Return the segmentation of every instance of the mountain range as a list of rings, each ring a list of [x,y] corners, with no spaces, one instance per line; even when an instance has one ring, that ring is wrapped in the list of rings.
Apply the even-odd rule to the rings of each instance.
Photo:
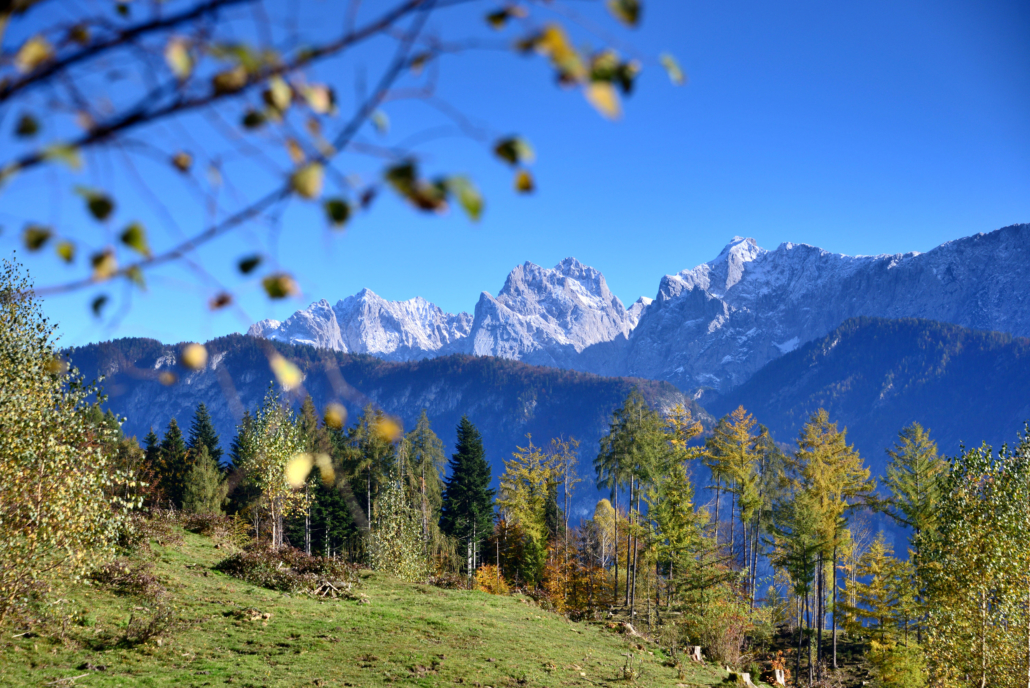
[[[333,305],[323,299],[281,321],[267,320],[254,324],[247,333],[268,339],[352,353],[367,353],[390,361],[409,361],[454,354],[486,355],[610,376],[628,376],[668,381],[690,394],[711,390],[722,394],[744,383],[767,363],[832,331],[847,319],[856,317],[919,318],[1022,336],[1030,335],[1030,303],[1025,286],[1030,278],[1030,224],[1020,224],[946,243],[928,252],[870,256],[845,256],[803,244],[784,243],[772,251],[759,247],[754,239],[735,237],[714,260],[661,279],[654,299],[642,297],[628,308],[610,291],[601,272],[570,257],[549,270],[528,262],[512,270],[496,297],[483,291],[473,313],[448,314],[420,297],[400,302],[388,301],[366,289]]]
[[[707,409],[718,417],[742,405],[769,429],[774,439],[793,448],[801,428],[815,410],[825,408],[832,420],[848,430],[847,441],[853,444],[876,475],[882,475],[888,458],[885,450],[893,445],[901,428],[916,421],[929,430],[942,455],[955,456],[964,444],[968,448],[986,442],[997,449],[1003,443],[1014,443],[1030,417],[1030,339],[919,319],[852,318],[826,335],[772,361],[743,384],[727,394],[711,400]]]

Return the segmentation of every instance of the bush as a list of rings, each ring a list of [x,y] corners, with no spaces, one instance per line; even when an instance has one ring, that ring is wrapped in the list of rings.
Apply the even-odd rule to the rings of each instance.
[[[283,548],[276,550],[255,547],[229,556],[217,564],[214,569],[254,585],[283,592],[313,592],[328,582],[338,587],[350,587],[357,579],[355,568],[333,558],[310,556],[293,548]]]
[[[872,640],[868,658],[874,669],[875,685],[884,688],[923,688],[927,683],[926,660],[922,650],[918,645],[883,644]]]
[[[155,598],[164,592],[164,588],[152,573],[150,564],[133,564],[123,559],[117,559],[94,569],[88,576],[91,580],[110,589],[119,594],[134,595],[150,598]]]
[[[476,570],[475,579],[475,589],[481,591],[491,594],[498,595],[504,595],[509,594],[510,590],[504,578],[495,565],[484,565]]]

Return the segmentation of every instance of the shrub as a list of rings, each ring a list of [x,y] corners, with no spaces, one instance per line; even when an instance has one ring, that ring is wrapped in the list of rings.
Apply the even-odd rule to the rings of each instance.
[[[923,688],[927,683],[926,661],[922,649],[916,645],[907,646],[900,644],[882,644],[874,640],[867,658],[874,667],[875,685],[884,688]]]
[[[119,594],[134,595],[151,598],[155,598],[162,593],[164,589],[152,572],[150,564],[135,564],[123,559],[117,559],[95,568],[88,576],[91,580],[111,589]]]
[[[231,555],[217,564],[215,570],[255,585],[283,592],[315,591],[327,582],[340,586],[351,586],[357,579],[354,568],[338,560],[326,557],[309,556],[298,550],[290,548],[271,549],[254,547]]]
[[[504,578],[495,565],[483,565],[476,571],[475,578],[475,589],[481,591],[491,594],[498,595],[504,595],[509,594],[510,590]]]

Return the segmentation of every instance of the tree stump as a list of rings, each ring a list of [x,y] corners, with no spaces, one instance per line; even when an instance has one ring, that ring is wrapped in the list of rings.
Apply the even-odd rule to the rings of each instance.
[[[774,669],[774,685],[782,686],[786,686],[785,675],[785,671],[781,669]]]
[[[689,650],[689,656],[692,661],[698,662],[702,662],[701,647],[699,646],[691,646]]]

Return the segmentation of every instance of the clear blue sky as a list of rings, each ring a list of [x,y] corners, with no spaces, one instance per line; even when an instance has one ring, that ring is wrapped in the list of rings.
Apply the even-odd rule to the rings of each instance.
[[[606,122],[577,95],[554,88],[544,63],[496,52],[447,60],[441,75],[441,95],[492,130],[522,132],[536,148],[537,194],[520,198],[510,191],[510,173],[470,141],[455,138],[425,147],[430,169],[467,171],[488,197],[484,219],[473,226],[458,212],[441,218],[420,215],[385,194],[343,234],[330,234],[313,205],[294,202],[284,216],[277,260],[298,275],[305,294],[299,299],[270,304],[253,281],[241,280],[229,267],[262,237],[259,227],[203,250],[198,259],[239,296],[246,318],[281,318],[321,297],[333,302],[366,287],[391,300],[423,296],[449,311],[472,310],[481,291],[497,292],[511,268],[527,260],[549,267],[569,255],[602,270],[611,288],[627,305],[641,295],[654,296],[661,276],[710,260],[733,235],[753,236],[767,249],[786,241],[810,243],[839,253],[862,254],[925,251],[943,242],[1030,219],[1030,5],[1023,0],[968,3],[949,0],[874,0],[865,3],[649,1],[641,29],[625,38],[648,56],[667,49],[677,55],[690,78],[688,86],[673,89],[658,65],[648,64],[620,122]],[[123,336],[151,336],[165,341],[202,340],[247,327],[241,312],[209,313],[204,304],[212,289],[177,267],[153,276],[148,293],[135,296],[116,326],[94,320],[87,310],[93,291],[49,298],[45,310],[60,322],[66,345]],[[0,194],[0,248],[5,256],[17,245],[20,223],[46,197],[42,180]],[[421,109],[399,102],[388,107],[394,141],[420,128]],[[69,277],[50,255],[25,261],[40,285]],[[201,217],[171,190],[157,189],[188,232]],[[87,223],[71,199],[55,221]],[[152,213],[127,199],[119,212]],[[109,316],[120,310],[122,289],[116,289]]]

